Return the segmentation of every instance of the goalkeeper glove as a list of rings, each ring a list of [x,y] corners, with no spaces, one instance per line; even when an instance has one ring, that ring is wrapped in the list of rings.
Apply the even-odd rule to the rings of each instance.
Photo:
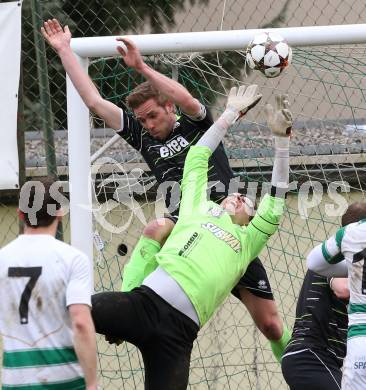
[[[233,124],[236,120],[245,114],[258,103],[262,99],[262,95],[257,93],[258,85],[251,85],[247,87],[241,85],[238,90],[236,87],[232,87],[229,93],[226,108],[222,116],[226,121],[229,125]]]
[[[268,103],[265,107],[265,112],[267,120],[268,125],[272,132],[276,136],[285,137],[291,135],[292,123],[292,114],[289,108],[289,104],[287,95],[276,95],[276,110]]]

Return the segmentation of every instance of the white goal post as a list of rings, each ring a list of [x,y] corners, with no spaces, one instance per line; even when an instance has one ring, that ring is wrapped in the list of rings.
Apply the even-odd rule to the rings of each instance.
[[[360,44],[366,43],[366,24],[350,25],[318,26],[289,28],[239,30],[161,34],[137,35],[128,36],[136,43],[143,55],[170,53],[205,52],[239,50],[243,50],[255,35],[261,32],[270,31],[276,32],[283,36],[292,47],[326,46],[331,45]],[[70,216],[71,244],[85,252],[92,260],[93,256],[92,200],[91,191],[90,127],[89,112],[78,94],[69,78],[67,78],[67,106],[70,200]],[[83,68],[88,71],[89,57],[105,57],[118,56],[116,36],[104,37],[72,38],[71,46]]]

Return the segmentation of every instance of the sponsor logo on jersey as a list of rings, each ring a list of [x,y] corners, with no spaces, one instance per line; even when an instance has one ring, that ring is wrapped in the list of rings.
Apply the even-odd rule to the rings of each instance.
[[[190,248],[197,238],[199,233],[195,232],[193,234],[186,243],[183,247],[179,252],[179,256],[181,256]]]
[[[354,363],[354,369],[366,369],[366,361],[357,361],[355,362]]]
[[[189,142],[182,136],[178,136],[178,137],[165,143],[165,145],[160,147],[160,155],[162,158],[171,157],[180,152],[189,145]]]
[[[235,252],[239,253],[241,249],[241,245],[239,240],[229,232],[226,231],[212,223],[207,223],[200,226],[205,229],[206,229],[211,232],[214,236],[221,240],[231,247]]]
[[[221,216],[224,212],[224,210],[222,208],[218,207],[212,207],[208,210],[208,214],[212,216],[217,218]]]

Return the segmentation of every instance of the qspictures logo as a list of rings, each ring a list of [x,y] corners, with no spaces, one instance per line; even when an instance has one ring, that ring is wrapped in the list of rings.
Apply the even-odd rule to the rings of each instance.
[[[241,245],[239,240],[229,232],[228,232],[224,230],[212,223],[207,223],[205,224],[201,224],[202,228],[206,229],[212,233],[215,237],[221,240],[231,247],[235,252],[239,253],[241,249]]]

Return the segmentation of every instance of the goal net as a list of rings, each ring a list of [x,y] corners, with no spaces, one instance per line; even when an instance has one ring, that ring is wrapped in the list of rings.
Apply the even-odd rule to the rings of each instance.
[[[196,53],[164,54],[145,57],[147,63],[170,77],[177,78],[192,94],[209,107],[215,118],[222,111],[229,88],[234,85],[258,83],[263,96],[261,103],[228,133],[224,141],[231,165],[243,190],[259,198],[268,187],[273,161],[272,141],[262,110],[267,102],[274,104],[274,94],[287,93],[295,120],[291,147],[290,172],[291,192],[288,197],[286,211],[278,233],[271,239],[260,257],[266,268],[281,316],[290,329],[293,325],[297,298],[305,270],[305,258],[310,249],[339,227],[340,216],[350,202],[365,200],[366,166],[365,152],[366,144],[366,45],[349,45],[293,48],[293,64],[278,78],[268,79],[259,73],[244,71],[245,51],[224,51],[209,53]],[[96,291],[119,290],[121,282],[121,273],[146,222],[162,215],[164,208],[162,194],[158,192],[156,182],[140,155],[120,138],[91,165],[94,191],[93,216],[95,279]],[[280,367],[272,355],[268,341],[261,335],[244,306],[231,295],[211,320],[200,332],[192,353],[189,384],[191,389],[286,389]],[[98,342],[101,385],[109,389],[134,389],[143,387],[143,362],[135,346],[125,343],[118,347],[110,345],[101,338]],[[143,81],[139,75],[127,68],[119,58],[90,58],[89,73],[103,96],[120,106],[132,88]],[[114,133],[97,118],[92,118],[91,150],[93,155],[113,137]]]

